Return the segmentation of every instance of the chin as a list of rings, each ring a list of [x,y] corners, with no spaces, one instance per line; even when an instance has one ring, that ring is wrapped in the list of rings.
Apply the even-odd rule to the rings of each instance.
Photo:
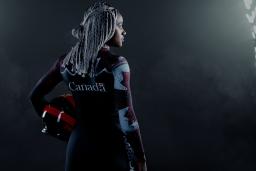
[[[122,47],[123,43],[121,40],[119,40],[115,42],[115,47]]]
[[[118,47],[122,47],[123,45],[123,43],[121,41],[118,45]]]

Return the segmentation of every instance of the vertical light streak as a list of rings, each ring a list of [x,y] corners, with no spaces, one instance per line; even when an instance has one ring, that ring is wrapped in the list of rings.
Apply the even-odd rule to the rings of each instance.
[[[243,0],[245,5],[245,9],[246,8],[248,12],[247,11],[246,18],[247,18],[249,22],[252,26],[251,31],[252,29],[252,36],[254,44],[254,52],[255,56],[254,56],[256,60],[256,24],[255,20],[256,14],[256,4],[255,0]]]
[[[251,8],[251,7],[253,0],[244,0],[245,5],[247,10],[250,10]]]

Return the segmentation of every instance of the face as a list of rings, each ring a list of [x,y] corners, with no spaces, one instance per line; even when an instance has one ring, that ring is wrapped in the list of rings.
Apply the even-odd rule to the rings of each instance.
[[[118,47],[122,47],[124,41],[124,37],[126,34],[126,33],[123,27],[123,18],[121,14],[118,14],[115,28],[115,32],[113,36],[106,44],[110,46]]]

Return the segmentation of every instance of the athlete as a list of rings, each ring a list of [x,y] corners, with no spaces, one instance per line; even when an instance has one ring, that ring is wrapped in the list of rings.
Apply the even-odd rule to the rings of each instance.
[[[81,23],[77,28],[72,31],[73,36],[77,38],[77,42],[67,54],[60,56],[47,73],[39,80],[31,92],[31,101],[37,113],[41,117],[45,106],[50,103],[45,97],[59,83],[63,81],[68,87],[74,99],[76,108],[76,117],[77,121],[76,125],[73,129],[68,141],[66,155],[65,171],[107,170],[118,171],[147,171],[146,160],[144,151],[138,122],[134,112],[131,93],[130,82],[130,70],[128,62],[125,57],[111,53],[110,47],[122,47],[126,33],[123,27],[123,17],[117,9],[104,2],[98,2],[87,10]]]

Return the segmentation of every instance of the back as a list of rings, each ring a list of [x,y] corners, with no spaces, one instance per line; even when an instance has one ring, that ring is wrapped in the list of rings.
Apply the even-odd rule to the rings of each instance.
[[[117,109],[120,102],[115,90],[114,89],[114,78],[113,69],[126,61],[123,57],[117,56],[112,54],[107,50],[101,50],[98,55],[96,64],[95,65],[96,70],[95,77],[95,82],[88,76],[83,77],[79,75],[72,72],[69,66],[64,67],[60,65],[60,70],[63,80],[69,89],[72,93],[75,100],[77,113],[78,122],[87,128],[93,128],[94,132],[96,127],[100,130],[113,127],[119,128],[118,110]]]

